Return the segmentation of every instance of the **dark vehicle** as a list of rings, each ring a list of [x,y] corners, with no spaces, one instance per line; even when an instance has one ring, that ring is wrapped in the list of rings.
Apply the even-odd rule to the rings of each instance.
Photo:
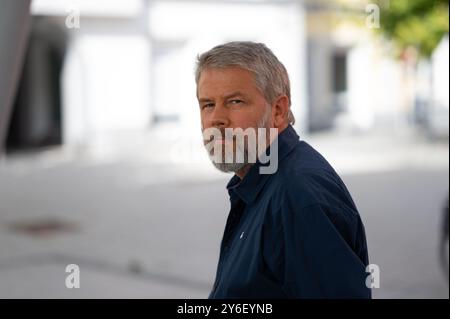
[[[446,204],[443,210],[441,235],[439,251],[440,255],[440,259],[441,263],[444,273],[448,280],[449,274],[449,199],[447,198]]]

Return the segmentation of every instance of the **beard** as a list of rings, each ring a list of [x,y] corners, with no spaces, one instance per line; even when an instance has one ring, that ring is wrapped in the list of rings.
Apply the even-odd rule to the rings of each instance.
[[[212,150],[207,148],[209,157],[215,167],[222,172],[231,172],[235,173],[255,163],[259,152],[264,151],[257,148],[259,136],[258,128],[264,128],[263,134],[265,134],[266,146],[268,146],[268,136],[270,128],[271,111],[270,108],[263,116],[256,126],[249,129],[254,129],[256,133],[256,138],[254,139],[242,137],[243,136],[233,135],[232,138],[228,138],[225,129],[220,129],[220,136],[204,142],[205,146],[209,143],[213,143]],[[216,138],[224,139],[225,143],[217,147],[217,143]],[[240,139],[241,143],[236,141]]]

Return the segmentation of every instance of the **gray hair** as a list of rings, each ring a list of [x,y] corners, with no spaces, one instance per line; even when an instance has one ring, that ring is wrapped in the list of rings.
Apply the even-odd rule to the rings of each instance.
[[[281,95],[287,95],[289,102],[289,107],[291,106],[290,85],[289,77],[286,69],[270,49],[262,43],[258,43],[247,41],[237,41],[223,44],[215,47],[208,51],[203,53],[197,57],[197,62],[195,72],[195,79],[197,86],[199,81],[202,71],[208,68],[214,68],[239,67],[253,73],[255,78],[255,83],[269,103],[272,103],[275,99]],[[288,123],[294,124],[295,118],[290,108],[287,116]]]

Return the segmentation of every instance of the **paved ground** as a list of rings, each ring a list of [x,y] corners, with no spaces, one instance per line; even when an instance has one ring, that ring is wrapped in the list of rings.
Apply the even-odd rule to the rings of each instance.
[[[0,164],[0,298],[24,297],[29,298],[61,297],[112,298],[202,298],[207,296],[213,279],[217,261],[219,245],[228,209],[228,204],[224,187],[229,177],[205,165],[169,165],[150,161],[151,155],[141,151],[123,156],[111,157],[106,161],[97,157],[73,155],[58,150],[29,155],[13,156]],[[448,165],[448,142],[431,144],[411,136],[391,138],[387,136],[365,136],[354,138],[326,134],[309,138],[309,142],[325,155],[340,173],[354,197],[366,226],[371,262],[379,265],[381,270],[381,288],[374,292],[375,298],[449,298],[448,282],[443,276],[438,263],[437,248],[441,206],[449,188]],[[65,285],[65,267],[69,264],[79,264],[81,272],[81,289],[67,289]]]

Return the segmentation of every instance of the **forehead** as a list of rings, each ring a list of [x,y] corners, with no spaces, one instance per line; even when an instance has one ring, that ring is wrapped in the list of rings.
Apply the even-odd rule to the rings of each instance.
[[[259,94],[259,90],[256,86],[253,73],[244,69],[236,67],[228,67],[226,68],[208,68],[202,71],[198,82],[197,91],[198,97],[212,95],[225,95],[234,91],[239,91],[248,94]]]

